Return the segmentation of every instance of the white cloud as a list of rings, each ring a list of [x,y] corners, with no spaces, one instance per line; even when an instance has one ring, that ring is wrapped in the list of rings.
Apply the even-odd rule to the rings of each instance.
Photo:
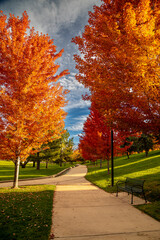
[[[69,75],[71,76],[61,78],[59,81],[62,86],[66,89],[71,90],[79,90],[77,89],[84,91],[84,88],[82,84],[78,82],[75,78],[75,76]]]
[[[89,115],[82,115],[84,116],[79,116],[74,118],[74,120],[79,121],[86,121],[86,120],[88,116]]]
[[[75,101],[77,102],[73,102],[73,100],[71,100],[67,103],[69,104],[63,109],[66,111],[68,111],[72,109],[74,109],[78,108],[76,109],[81,108],[87,108],[85,107],[89,108],[91,104],[90,101],[84,101],[80,99],[80,100]]]
[[[82,131],[83,129],[83,124],[84,123],[80,122],[76,124],[67,128],[69,131]]]
[[[74,117],[73,120],[74,121],[74,125],[68,127],[66,128],[70,131],[76,131],[81,132],[83,129],[84,122],[85,122],[88,116],[89,115],[81,115],[83,116]],[[75,135],[71,135],[74,136],[78,137],[78,135],[79,133]]]
[[[70,91],[67,96],[68,101],[68,105],[64,108],[65,110],[66,111],[67,111],[74,108],[89,108],[90,106],[90,101],[86,101],[82,100],[82,95],[86,95],[84,94],[89,93],[88,89],[84,88],[84,86],[75,79],[75,73],[71,73],[71,75],[67,77],[62,78],[59,80],[60,84],[65,88],[63,89],[68,89]]]
[[[71,136],[75,138],[79,137],[79,134],[74,134]]]

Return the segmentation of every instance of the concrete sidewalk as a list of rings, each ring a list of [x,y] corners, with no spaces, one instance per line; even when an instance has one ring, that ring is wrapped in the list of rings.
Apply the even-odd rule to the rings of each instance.
[[[160,223],[152,218],[133,207],[130,203],[130,196],[124,193],[120,194],[118,198],[114,194],[110,194],[94,186],[84,178],[87,171],[86,166],[80,166],[70,170],[67,174],[62,176],[57,179],[57,183],[53,206],[53,222],[51,231],[51,235],[55,237],[50,239],[77,240],[152,240],[160,240]],[[134,204],[144,203],[144,200],[134,197]]]

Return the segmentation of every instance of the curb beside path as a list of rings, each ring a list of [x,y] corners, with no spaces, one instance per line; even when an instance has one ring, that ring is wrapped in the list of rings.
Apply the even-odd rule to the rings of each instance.
[[[62,175],[67,173],[72,167],[68,167],[70,168],[67,168],[58,173],[54,175],[47,176],[43,177],[32,178],[20,179],[17,181],[23,181],[38,180],[50,178],[53,178],[58,177]],[[9,183],[14,181],[12,180],[3,180],[5,181],[0,181],[0,185],[2,183]]]

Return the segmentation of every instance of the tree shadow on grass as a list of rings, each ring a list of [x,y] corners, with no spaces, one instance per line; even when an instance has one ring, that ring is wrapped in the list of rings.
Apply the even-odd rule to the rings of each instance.
[[[115,178],[120,179],[125,179],[128,175],[128,177],[139,178],[137,177],[142,178],[146,175],[150,176],[150,180],[155,179],[160,179],[160,174],[159,176],[160,168],[160,156],[158,155],[154,156],[151,156],[147,158],[144,158],[144,157],[139,160],[135,160],[131,162],[130,159],[126,159],[125,162],[126,160],[125,164],[122,165],[122,161],[119,165],[119,159],[115,159],[114,174]],[[105,166],[104,168],[104,165],[102,169],[96,168],[92,170],[91,170],[90,174],[94,174],[94,177],[100,180],[110,177],[107,173],[107,167]],[[124,160],[123,158],[123,162],[124,164]]]
[[[24,187],[23,186],[22,191],[19,189],[13,192],[10,190],[4,193],[2,189],[0,189],[0,220],[1,218],[0,225],[0,239],[3,240],[9,239],[12,240],[27,240],[38,239],[47,240],[49,236],[51,226],[51,222],[53,201],[53,190],[39,191],[23,192]]]

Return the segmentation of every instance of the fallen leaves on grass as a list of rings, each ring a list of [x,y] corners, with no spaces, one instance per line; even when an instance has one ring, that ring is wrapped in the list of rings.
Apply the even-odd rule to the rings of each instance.
[[[25,240],[34,239],[42,239],[47,240],[49,236],[51,225],[51,219],[52,215],[51,212],[53,204],[53,194],[54,186],[48,186],[43,185],[39,186],[22,187],[16,190],[10,189],[0,189],[0,216],[1,220],[0,225],[0,240],[13,239],[21,239]]]

